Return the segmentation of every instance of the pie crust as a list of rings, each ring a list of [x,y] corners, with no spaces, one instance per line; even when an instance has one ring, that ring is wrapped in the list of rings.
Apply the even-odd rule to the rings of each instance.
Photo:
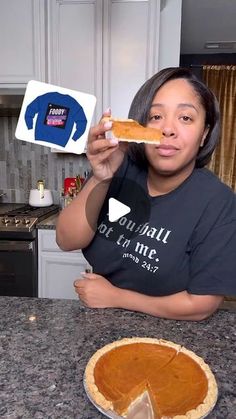
[[[85,384],[91,399],[105,411],[112,411],[122,417],[126,417],[129,407],[147,391],[152,402],[155,419],[165,419],[169,418],[182,419],[199,419],[205,417],[213,408],[216,402],[218,393],[216,380],[208,365],[198,356],[193,352],[175,343],[161,339],[135,337],[122,339],[111,343],[96,351],[87,364],[85,371]]]
[[[121,141],[141,143],[143,142],[153,144],[159,144],[162,137],[162,134],[160,130],[156,128],[146,127],[143,126],[136,121],[132,119],[117,119],[109,117],[104,117],[102,121],[112,121],[112,126],[111,130],[107,131],[106,136],[108,138],[115,138]]]

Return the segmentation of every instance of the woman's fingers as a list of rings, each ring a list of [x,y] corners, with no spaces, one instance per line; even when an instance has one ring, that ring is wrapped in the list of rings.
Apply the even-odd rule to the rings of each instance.
[[[106,138],[106,132],[112,129],[112,121],[106,120],[101,120],[100,123],[90,129],[86,153],[87,157],[90,162],[93,172],[93,176],[99,180],[106,180],[111,178],[119,166],[124,156],[123,146],[121,150],[119,147],[120,145],[117,139]],[[110,109],[103,113],[103,118],[110,115]]]
[[[116,149],[117,148],[110,148],[108,149],[103,151],[92,157],[90,155],[90,159],[91,165],[96,164],[98,167],[101,164],[105,163]],[[118,149],[118,146],[117,147]]]
[[[115,146],[118,145],[118,140],[114,139],[97,139],[99,140],[95,141],[89,145],[88,152],[90,154],[96,154],[106,150]]]
[[[108,108],[103,112],[102,117],[100,121],[100,122],[103,121],[104,118],[108,118],[111,117],[111,108]]]
[[[100,137],[105,138],[105,132],[111,129],[112,125],[112,121],[107,121],[105,122],[101,120],[99,124],[91,128],[89,132],[88,143],[90,143],[96,140]]]
[[[109,139],[105,138],[105,132],[111,128],[112,124],[113,123],[107,122],[104,123],[99,125],[91,129],[90,140],[89,138],[87,149],[87,157],[90,158],[95,155],[99,154],[111,148],[111,149],[118,145],[118,140],[114,139]]]
[[[87,151],[87,156],[92,166],[97,165],[95,166],[99,165],[107,160],[111,155],[118,147],[118,145],[112,145],[114,146],[108,145],[110,146],[104,146],[104,148],[100,149],[100,146],[96,152],[92,151],[94,152]]]
[[[118,140],[114,139],[107,139],[105,136],[106,131],[109,131],[112,127],[112,121],[105,121],[104,123],[104,117],[109,117],[111,113],[110,108],[108,108],[103,114],[99,124],[98,124],[90,129],[87,148],[87,154],[88,158],[92,157],[95,154],[97,154],[105,151],[110,148],[114,147],[118,144]]]

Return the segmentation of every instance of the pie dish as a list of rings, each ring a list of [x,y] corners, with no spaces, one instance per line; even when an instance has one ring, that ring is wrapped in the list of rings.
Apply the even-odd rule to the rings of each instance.
[[[216,402],[218,393],[215,377],[204,360],[191,351],[180,345],[160,339],[146,338],[126,338],[111,343],[98,350],[90,359],[86,367],[84,380],[87,391],[91,400],[104,411],[113,412],[121,417],[126,417],[133,405],[142,397],[144,393],[148,393],[155,419],[165,419],[169,418],[182,419],[199,419],[205,417],[213,408]]]
[[[112,121],[112,126],[111,130],[107,131],[106,136],[108,138],[115,138],[120,141],[140,143],[144,142],[151,144],[159,144],[162,137],[162,134],[160,130],[156,128],[146,127],[143,126],[136,121],[132,119],[119,119],[104,117],[102,121]]]

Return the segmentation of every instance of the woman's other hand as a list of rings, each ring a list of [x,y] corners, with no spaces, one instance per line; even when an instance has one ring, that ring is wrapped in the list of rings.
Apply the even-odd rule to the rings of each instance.
[[[170,295],[164,296],[149,296],[133,291],[116,287],[103,277],[103,276],[91,273],[83,273],[82,278],[74,281],[75,290],[82,302],[89,307],[94,308],[118,308],[145,313],[156,317],[160,317],[169,319],[199,321],[206,319],[215,312],[223,300],[223,296],[217,295],[196,295],[190,294],[185,291]]]
[[[103,276],[92,273],[83,273],[82,278],[74,281],[75,290],[79,297],[82,302],[87,306],[91,308],[102,308],[115,307],[115,303],[119,292],[119,289],[113,285],[106,279]]]
[[[98,125],[95,126],[90,129],[88,140],[87,151],[86,155],[90,162],[92,169],[94,177],[99,181],[103,181],[112,178],[114,174],[121,164],[123,160],[125,152],[129,144],[125,143],[120,144],[118,140],[108,139],[106,138],[105,133],[110,130],[112,126],[112,122],[108,121],[104,122],[102,118],[111,116],[110,110],[103,113],[103,115]]]

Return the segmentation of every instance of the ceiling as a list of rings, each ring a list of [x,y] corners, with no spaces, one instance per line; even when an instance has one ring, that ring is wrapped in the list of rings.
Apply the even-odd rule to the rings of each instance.
[[[182,0],[182,18],[181,41],[181,54],[198,54],[221,53],[236,53],[236,0]],[[211,48],[207,49],[203,46],[208,42],[212,43]],[[219,48],[215,47],[219,41]]]

